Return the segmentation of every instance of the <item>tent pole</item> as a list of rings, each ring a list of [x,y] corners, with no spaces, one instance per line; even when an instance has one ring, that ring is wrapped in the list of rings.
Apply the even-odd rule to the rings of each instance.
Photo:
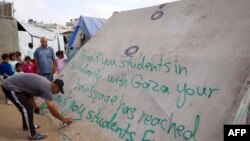
[[[58,46],[58,50],[61,50],[60,45],[59,39],[58,32],[56,33],[57,37]]]

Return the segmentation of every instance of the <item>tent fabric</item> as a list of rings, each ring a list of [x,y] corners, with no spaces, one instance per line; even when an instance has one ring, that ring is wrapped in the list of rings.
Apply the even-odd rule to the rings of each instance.
[[[71,47],[76,47],[76,46],[73,46],[72,46],[76,40],[75,40],[77,35],[79,35],[79,29],[82,29],[82,33],[83,32],[85,37],[85,41],[89,40],[90,38],[94,36],[96,32],[100,30],[100,29],[104,24],[106,20],[107,19],[99,18],[83,16],[79,16],[81,17],[79,18],[77,24],[69,41],[68,47],[70,48]],[[81,46],[77,46],[77,47],[79,47]]]
[[[43,36],[46,36],[48,40],[55,40],[57,35],[57,33],[53,31],[49,30],[47,30],[40,28],[34,26],[24,22],[20,22],[20,23],[24,28],[31,36],[39,38]]]
[[[120,12],[112,15],[108,22],[101,29],[88,43],[81,47],[75,56],[67,65],[58,77],[65,82],[64,90],[65,94],[54,95],[54,99],[57,104],[59,111],[63,116],[73,118],[76,122],[61,131],[63,137],[67,136],[71,141],[104,141],[108,140],[117,141],[150,141],[222,141],[224,136],[223,130],[224,124],[233,124],[238,110],[245,98],[248,78],[250,71],[250,50],[249,46],[250,28],[250,0],[237,1],[219,0],[185,0],[173,3],[129,11]],[[53,123],[61,123],[57,119],[53,118]],[[44,103],[39,106],[45,110],[46,104]]]

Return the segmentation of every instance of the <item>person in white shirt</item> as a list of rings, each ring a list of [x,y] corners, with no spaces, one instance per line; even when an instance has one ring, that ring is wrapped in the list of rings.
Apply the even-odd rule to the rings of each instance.
[[[29,49],[27,52],[27,56],[28,56],[32,59],[34,59],[34,55],[35,49],[33,47],[33,43],[29,43],[28,45]]]
[[[16,52],[11,52],[13,53],[9,53],[9,60],[10,58],[9,63],[10,64],[13,72],[16,72],[15,66],[17,62],[18,63],[17,59]]]

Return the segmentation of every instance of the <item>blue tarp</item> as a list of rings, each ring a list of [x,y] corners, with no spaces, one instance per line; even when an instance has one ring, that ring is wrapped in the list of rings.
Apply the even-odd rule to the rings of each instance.
[[[103,23],[107,20],[106,19],[90,17],[83,16],[80,16],[79,20],[78,18],[78,22],[70,39],[68,45],[69,48],[72,47],[73,44],[76,38],[77,34],[77,33],[81,27],[82,31],[83,30],[85,36],[85,40],[89,40],[92,36],[94,36],[96,32],[100,30],[100,28],[105,24]]]

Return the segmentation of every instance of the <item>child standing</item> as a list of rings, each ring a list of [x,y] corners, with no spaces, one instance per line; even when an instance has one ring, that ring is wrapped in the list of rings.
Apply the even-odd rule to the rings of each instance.
[[[16,63],[15,67],[16,69],[16,70],[15,74],[24,73],[22,70],[24,70],[22,68],[22,64],[20,63]]]
[[[36,69],[35,64],[32,63],[31,60],[30,56],[26,56],[24,60],[25,60],[25,61],[22,66],[24,74],[25,73],[36,73]]]
[[[9,63],[9,55],[7,54],[3,54],[2,56],[2,60],[3,60],[1,64],[0,65],[0,75],[2,75],[4,79],[8,77],[9,76],[13,75],[14,73],[10,64]],[[5,93],[6,104],[11,105],[12,103],[7,97]]]
[[[16,72],[15,66],[17,62],[18,64],[16,53],[14,52],[10,53],[9,54],[9,60],[10,58],[9,63],[11,65],[13,72]]]
[[[56,59],[57,70],[57,74],[59,74],[62,70],[66,64],[67,60],[67,58],[63,51],[57,51],[56,54],[57,58]]]
[[[34,59],[34,55],[35,49],[33,47],[33,43],[28,43],[29,51],[28,49],[27,56],[28,56],[32,59]]]
[[[1,64],[0,63],[1,75],[5,76],[4,77],[4,79],[8,77],[9,76],[13,75],[14,73],[10,64],[9,63],[9,55],[7,54],[3,54],[2,56],[2,60],[3,60]]]

